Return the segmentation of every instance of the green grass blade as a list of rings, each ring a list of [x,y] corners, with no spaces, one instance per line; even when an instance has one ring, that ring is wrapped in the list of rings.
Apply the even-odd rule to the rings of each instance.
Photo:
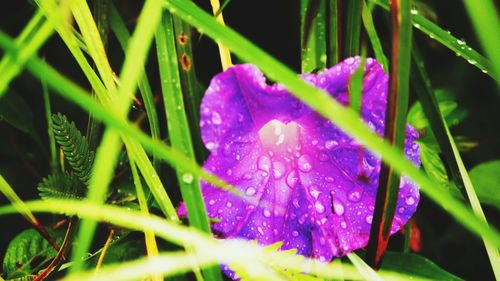
[[[304,258],[295,262],[290,262],[290,254],[286,252],[272,251],[265,247],[244,240],[236,239],[218,240],[193,228],[189,228],[156,216],[147,216],[138,211],[127,210],[119,207],[72,200],[39,200],[25,203],[32,211],[56,213],[64,213],[68,215],[77,215],[81,217],[98,221],[104,221],[120,227],[141,231],[147,229],[155,232],[158,237],[179,245],[190,244],[194,246],[195,250],[194,255],[204,261],[206,256],[210,256],[221,262],[234,264],[246,269],[251,276],[256,276],[262,269],[262,263],[271,264],[277,268],[286,268],[291,271],[308,273],[313,272],[320,278],[336,279],[341,276],[349,280],[365,280],[354,266],[347,264],[342,264],[342,272],[338,272],[338,267],[335,263],[325,264],[318,264],[315,260]],[[430,280],[424,278],[416,277],[394,271],[380,270],[377,275],[392,280]],[[169,269],[168,265],[159,262],[158,260],[146,267],[146,261],[142,259],[144,266],[152,271],[143,271],[143,274],[158,273],[159,268]],[[12,206],[0,207],[0,216],[16,212]],[[185,262],[184,267],[189,267],[192,262],[197,262],[198,258]],[[118,266],[123,272],[125,267],[133,263],[122,263]],[[265,280],[269,280],[269,276],[259,276]],[[74,275],[66,277],[72,279]],[[102,267],[104,272],[107,267]],[[134,270],[129,272],[134,275]],[[154,268],[149,267],[154,265]]]
[[[366,280],[375,280],[379,281],[383,280],[376,272],[357,255],[354,252],[346,254],[348,258],[354,266],[358,269],[360,273],[365,279]]]
[[[88,188],[87,201],[101,204],[105,199],[109,185],[113,179],[115,167],[116,167],[121,149],[121,143],[118,134],[110,129],[107,129],[104,134],[103,139],[97,150],[95,159]],[[95,229],[96,231],[96,222],[88,220],[82,220],[78,231],[72,256],[73,266],[70,268],[70,272],[78,272],[82,270],[83,266],[83,262],[82,258],[87,254],[93,240]]]
[[[416,90],[425,113],[428,117],[429,122],[435,136],[445,156],[451,171],[452,176],[457,185],[461,187],[465,197],[467,198],[475,215],[486,223],[487,221],[471,181],[456,145],[453,137],[450,132],[445,120],[439,109],[436,99],[433,92],[431,83],[428,77],[419,52],[417,47],[414,46],[413,56],[414,64],[415,79],[419,85],[416,85]],[[500,281],[500,264],[498,248],[483,237],[483,241],[496,279]]]
[[[112,70],[106,55],[105,49],[99,31],[91,13],[91,12],[86,0],[75,0],[71,2],[70,7],[75,20],[78,25],[87,48],[88,53],[93,60],[103,82],[112,97],[116,94],[116,86],[113,77],[113,70]]]
[[[180,76],[177,61],[177,55],[175,45],[175,36],[172,21],[172,16],[167,11],[163,15],[162,23],[158,29],[156,35],[156,42],[162,92],[165,109],[168,130],[172,147],[183,152],[183,154],[194,161],[195,159],[188,122],[185,114],[182,89],[180,82]],[[202,196],[198,177],[187,171],[178,168],[176,172],[182,197],[186,205],[190,225],[206,233],[210,233],[210,226],[204,202]],[[203,272],[208,280],[222,280],[222,276],[218,267],[210,267]]]
[[[327,64],[326,43],[326,15],[327,11],[326,9],[327,5],[326,0],[316,0],[312,1],[306,0],[301,0],[300,4],[301,6],[301,18],[300,16],[301,24],[301,68],[303,73],[308,73],[325,68]]]
[[[317,89],[300,79],[295,73],[244,38],[226,26],[221,26],[214,22],[212,18],[193,4],[184,0],[171,0],[164,2],[166,7],[197,28],[202,28],[208,36],[221,41],[243,60],[256,64],[268,77],[281,83],[296,96],[328,119],[332,121],[371,150],[380,155],[385,162],[391,164],[397,173],[403,173],[411,178],[420,186],[422,191],[440,206],[445,209],[471,231],[477,234],[487,235],[494,242],[500,244],[500,236],[497,230],[494,230],[479,220],[465,207],[458,201],[450,195],[435,188],[438,184],[431,180],[426,176],[408,160],[404,156],[402,152],[391,147],[388,143],[380,141],[379,137],[368,129],[364,123],[358,119],[355,113],[339,104],[326,93]]]
[[[361,19],[362,10],[363,6],[363,0],[351,0],[347,1],[343,1],[342,4],[345,5],[345,29],[343,35],[343,40],[344,44],[343,55],[344,58],[359,55],[360,45]]]
[[[364,54],[360,60],[359,65],[356,70],[351,77],[349,81],[349,107],[354,111],[360,114],[361,106],[362,95],[363,79],[365,64],[365,59]]]
[[[464,3],[477,35],[484,50],[492,63],[492,67],[494,71],[490,75],[495,77],[496,81],[500,81],[500,53],[498,49],[500,45],[500,22],[497,10],[498,4],[496,7],[493,1],[489,0],[465,0]]]
[[[385,126],[384,138],[388,140],[397,149],[402,152],[403,151],[406,135],[406,125],[409,94],[409,83],[411,60],[412,33],[411,16],[410,10],[411,6],[410,0],[393,0],[391,3],[391,27],[392,39],[391,62],[389,81],[389,88]],[[384,163],[381,168],[372,225],[367,250],[367,261],[371,266],[379,268],[387,246],[398,197],[401,173],[396,173],[390,163]]]
[[[374,53],[376,59],[382,66],[385,72],[389,73],[389,63],[387,58],[384,53],[380,40],[376,31],[372,16],[369,7],[367,7],[366,2],[363,0],[362,17],[363,24],[366,31],[370,40]]]
[[[50,149],[50,160],[51,172],[53,173],[57,171],[59,166],[58,163],[58,156],[56,147],[56,143],[53,130],[52,115],[50,96],[46,81],[43,77],[41,80],[43,96],[44,103],[45,115],[47,123],[48,137]]]
[[[145,69],[142,70],[143,74],[140,78],[138,84],[139,89],[143,99],[150,128],[151,134],[154,139],[160,139],[160,130],[157,112],[153,94],[151,88],[148,78],[145,74]],[[130,39],[130,35],[124,23],[115,6],[111,2],[110,9],[110,22],[112,30],[117,38],[120,44],[121,48],[125,51],[127,47],[128,43]],[[156,157],[153,152],[153,163],[156,163],[155,159]],[[153,165],[156,167],[158,165]]]
[[[186,107],[186,112],[189,122],[193,143],[197,159],[200,162],[206,158],[206,150],[201,140],[201,136],[199,128],[199,109],[201,102],[201,98],[203,94],[203,90],[199,84],[196,74],[196,65],[193,59],[192,47],[194,40],[191,31],[191,27],[173,14],[174,30],[176,39],[177,59],[180,65],[180,72],[182,91],[184,94],[184,100]]]
[[[412,16],[413,26],[415,27],[455,53],[466,60],[472,65],[480,69],[482,72],[487,74],[498,82],[500,82],[494,74],[494,72],[491,61],[490,61],[467,45],[463,40],[458,39],[432,22],[419,14],[417,10],[412,10]],[[386,10],[389,10],[388,0],[371,0]]]
[[[186,19],[199,26],[211,27],[208,30],[210,36],[220,38],[231,48],[244,59],[256,63],[272,78],[282,82],[298,97],[303,100],[329,119],[341,125],[340,127],[362,142],[370,149],[381,155],[385,161],[390,161],[399,172],[403,172],[415,181],[427,195],[441,207],[446,209],[457,220],[473,233],[482,234],[495,243],[500,245],[500,235],[496,229],[487,226],[478,220],[460,202],[441,190],[435,188],[438,184],[431,180],[421,172],[399,152],[395,150],[373,133],[357,118],[356,114],[336,103],[325,93],[302,81],[297,75],[227,27],[220,27],[213,21],[212,17],[191,4],[182,1],[171,8]],[[27,70],[37,77],[45,76],[49,86],[54,88],[60,95],[94,114],[99,119],[118,130],[123,134],[133,138],[139,142],[149,151],[157,149],[159,157],[169,163],[190,171],[210,183],[228,190],[233,188],[223,181],[204,171],[196,164],[188,160],[182,154],[160,142],[155,142],[146,135],[105,110],[76,85],[65,78],[52,68],[42,61],[36,58],[32,58],[26,64]],[[8,36],[0,32],[0,47],[9,51],[16,51],[17,47]],[[193,16],[193,12],[200,15]]]
[[[36,53],[54,32],[54,26],[58,24],[57,22],[49,21],[41,22],[40,14],[38,11],[32,18],[26,27],[21,33],[18,40],[16,40],[16,44],[23,47],[19,53],[13,54],[5,54],[0,62],[0,81],[0,97],[4,95],[11,80],[19,74],[23,67],[23,65],[29,57]],[[16,55],[15,59],[11,56]],[[34,31],[35,27],[37,31]]]
[[[339,2],[338,0],[328,0],[328,6],[327,29],[328,37],[327,41],[328,53],[328,66],[336,65],[339,61],[340,55],[340,39],[339,41],[341,31],[340,30],[341,24],[340,26]]]

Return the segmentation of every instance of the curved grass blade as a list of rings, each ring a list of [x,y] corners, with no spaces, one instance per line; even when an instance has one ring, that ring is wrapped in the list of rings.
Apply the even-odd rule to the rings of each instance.
[[[182,0],[170,0],[163,3],[167,8],[197,28],[202,28],[208,36],[221,41],[243,60],[253,62],[270,78],[280,82],[297,97],[326,117],[377,154],[381,156],[384,161],[391,164],[397,173],[403,173],[412,179],[420,186],[422,191],[440,206],[444,208],[472,232],[486,235],[500,245],[500,236],[497,230],[492,229],[478,219],[458,201],[450,195],[435,188],[438,184],[431,180],[404,157],[403,153],[391,147],[385,142],[381,142],[379,137],[373,133],[357,118],[355,113],[331,99],[329,95],[317,89],[300,79],[296,74],[264,52],[243,37],[227,27],[217,25],[210,16],[188,1]]]
[[[138,87],[142,96],[144,103],[152,137],[158,140],[160,139],[160,129],[159,125],[158,116],[155,103],[154,98],[149,81],[146,75],[145,69],[142,70],[143,73],[140,77],[138,81]],[[127,29],[123,20],[119,14],[115,6],[111,2],[109,15],[110,17],[110,24],[111,28],[118,40],[123,51],[125,51],[127,47],[128,43],[130,39],[130,35]],[[156,160],[156,156],[153,152],[153,164],[157,170],[158,166]]]
[[[288,262],[290,255],[289,251],[271,251],[267,248],[245,240],[236,239],[220,240],[214,238],[193,228],[189,228],[156,216],[147,216],[138,211],[125,210],[119,207],[72,200],[39,200],[25,203],[32,211],[56,213],[64,213],[68,215],[77,215],[81,217],[98,221],[104,221],[125,228],[141,231],[147,229],[154,232],[158,237],[179,245],[189,244],[194,246],[195,250],[194,255],[204,261],[206,256],[212,257],[211,261],[215,260],[222,263],[234,263],[251,274],[261,270],[262,264],[272,264],[276,267],[287,268],[296,272],[314,273],[319,277],[336,279],[341,274],[345,279],[354,280],[363,280],[363,277],[354,266],[347,264],[342,264],[342,272],[339,272],[338,267],[335,263],[325,264],[319,264],[314,260],[305,258],[293,263]],[[430,280],[425,278],[411,276],[392,271],[381,270],[377,273],[380,277],[392,280]],[[160,262],[165,255],[161,253],[157,260],[153,258],[147,260],[156,261],[148,265],[148,270],[141,272],[141,276],[153,273],[161,273],[160,268],[171,270],[167,263]],[[138,267],[137,262],[146,264],[145,259],[122,264],[117,266],[121,271],[128,266],[135,264],[134,268]],[[0,215],[16,212],[12,206],[2,206],[0,210]],[[185,260],[184,268],[190,266],[193,261],[199,261],[197,259]],[[101,272],[105,272],[106,268],[114,268],[115,266],[103,267]],[[126,272],[130,274],[138,274],[135,270]],[[66,276],[71,280],[78,275]],[[214,263],[209,261],[208,266]]]
[[[301,0],[300,4],[301,6],[301,47],[301,68],[303,73],[308,73],[325,68],[327,64],[326,43],[326,0],[316,0],[312,1],[306,0]]]
[[[500,53],[498,49],[500,45],[500,23],[499,16],[497,12],[497,8],[491,0],[465,0],[464,3],[477,35],[484,50],[492,63],[492,67],[494,72],[489,75],[495,76],[497,81],[500,81]]]
[[[177,61],[177,55],[175,47],[175,37],[173,28],[172,17],[169,12],[164,12],[161,23],[156,32],[156,43],[162,93],[165,109],[168,130],[172,147],[180,151],[194,162],[195,158],[188,122],[185,114],[182,88],[180,82],[180,76]],[[202,197],[198,176],[182,169],[176,169],[176,172],[182,197],[186,205],[190,225],[195,227],[206,233],[211,233],[210,226],[203,198]],[[222,280],[222,276],[218,267],[211,267],[204,271],[205,275],[208,280]]]
[[[391,53],[391,71],[389,77],[389,89],[385,122],[385,127],[384,138],[400,151],[403,151],[406,133],[406,125],[409,94],[409,82],[411,59],[411,53],[412,29],[410,13],[411,5],[410,0],[391,0],[391,31],[392,37],[391,42],[392,46]],[[372,267],[379,268],[388,243],[391,228],[397,202],[401,175],[392,168],[391,163],[383,163],[381,168],[373,218],[367,250],[367,261]]]
[[[371,13],[369,7],[367,7],[366,2],[363,0],[362,17],[363,24],[366,31],[370,40],[374,53],[376,59],[382,66],[385,72],[388,73],[389,71],[389,65],[388,60],[384,53],[380,40],[377,34]]]
[[[460,202],[441,190],[434,187],[438,185],[421,172],[399,152],[392,148],[373,133],[359,120],[353,112],[343,107],[334,101],[325,93],[304,82],[297,75],[230,29],[226,27],[219,28],[216,23],[211,22],[212,18],[193,5],[185,2],[175,3],[177,6],[171,6],[176,12],[183,14],[184,18],[191,20],[195,25],[209,27],[209,35],[219,38],[245,59],[254,62],[272,78],[283,82],[298,97],[317,110],[323,115],[337,124],[343,129],[366,145],[370,149],[383,157],[384,161],[391,162],[397,171],[403,172],[420,185],[422,191],[426,194],[441,207],[446,209],[452,216],[473,233],[482,234],[495,243],[500,245],[500,235],[498,231],[477,220]],[[27,62],[26,67],[31,73],[37,77],[45,76],[49,85],[65,98],[70,100],[79,106],[94,113],[96,117],[108,125],[139,142],[149,151],[157,150],[159,157],[172,165],[188,170],[209,182],[226,190],[234,192],[233,187],[203,170],[195,163],[187,159],[184,155],[160,142],[155,142],[146,135],[109,112],[102,106],[86,95],[84,91],[42,61],[36,58],[32,58]],[[17,47],[8,36],[0,31],[0,47],[10,51],[16,51]],[[245,198],[243,194],[236,192],[234,193]],[[193,12],[199,14],[194,17]],[[177,7],[184,8],[178,11]]]
[[[487,224],[487,221],[471,181],[456,145],[453,137],[450,132],[445,120],[439,109],[432,87],[431,83],[426,71],[418,49],[414,44],[413,54],[415,79],[418,83],[415,87],[425,113],[428,117],[429,122],[440,147],[444,154],[455,183],[460,187],[465,198],[467,198],[475,215]],[[498,248],[483,237],[483,241],[496,279],[500,281],[500,264]]]
[[[14,190],[4,178],[0,173],[0,191],[10,202],[14,209],[24,217],[35,229],[44,239],[46,239],[55,250],[58,250],[59,248],[57,244],[53,238],[49,234],[27,206],[19,197]]]
[[[494,72],[491,61],[490,61],[467,45],[463,40],[458,39],[429,20],[418,14],[418,10],[412,10],[412,16],[413,26],[420,30],[452,51],[459,56],[467,60],[471,64],[480,69],[482,72],[487,74],[498,82],[500,82],[497,77],[493,74]],[[386,10],[389,10],[388,0],[371,0]]]
[[[50,149],[50,162],[51,172],[54,173],[58,170],[58,163],[57,154],[56,143],[53,130],[52,115],[50,96],[46,81],[42,78],[41,80],[43,96],[44,103],[45,115],[47,123],[48,137]]]

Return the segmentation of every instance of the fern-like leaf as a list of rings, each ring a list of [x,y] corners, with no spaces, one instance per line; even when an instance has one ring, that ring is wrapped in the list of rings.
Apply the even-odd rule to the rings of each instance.
[[[42,199],[75,199],[80,200],[84,198],[84,194],[85,188],[76,175],[71,173],[64,173],[60,174],[56,174],[50,175],[41,182],[38,186],[39,194]]]
[[[69,122],[67,118],[60,113],[57,113],[52,116],[53,129],[56,141],[60,146],[64,153],[65,157],[75,174],[83,184],[88,185],[89,180],[94,157],[94,152],[90,150],[86,139],[75,126],[74,122]]]

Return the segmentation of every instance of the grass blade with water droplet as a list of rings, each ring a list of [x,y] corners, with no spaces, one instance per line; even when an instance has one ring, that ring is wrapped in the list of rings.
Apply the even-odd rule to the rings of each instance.
[[[326,0],[316,0],[312,1],[306,0],[300,0],[301,9],[300,15],[301,25],[301,68],[303,73],[308,73],[320,70],[326,67],[327,60],[326,49]]]

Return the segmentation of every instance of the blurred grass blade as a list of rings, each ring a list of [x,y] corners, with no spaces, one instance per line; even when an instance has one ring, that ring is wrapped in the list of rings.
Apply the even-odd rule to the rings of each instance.
[[[500,22],[497,10],[498,6],[498,1],[496,7],[493,1],[489,0],[465,0],[464,3],[477,35],[481,44],[492,64],[493,73],[489,74],[492,76],[498,81],[500,81],[500,53],[499,49],[500,45]]]
[[[308,73],[320,70],[326,67],[327,63],[326,44],[326,16],[327,12],[326,7],[326,0],[301,0],[300,4],[301,6],[301,65],[302,73]]]
[[[327,35],[328,33],[327,41],[328,57],[328,61],[327,66],[331,66],[336,64],[339,62],[340,52],[340,43],[341,29],[339,8],[340,2],[337,0],[328,0],[327,4],[328,8],[327,24]]]
[[[44,239],[46,239],[54,249],[58,250],[59,248],[55,241],[51,237],[45,229],[31,211],[26,205],[19,197],[13,189],[0,173],[0,191],[9,201],[14,209],[26,219]]]
[[[21,71],[25,62],[34,54],[36,54],[38,50],[48,39],[54,33],[54,26],[58,24],[57,22],[49,20],[44,22],[39,9],[37,11],[23,31],[21,33],[18,39],[15,40],[16,44],[23,47],[19,53],[14,54],[10,53],[3,56],[0,62],[0,98],[4,95],[12,79],[16,77]],[[11,56],[16,55],[15,59]]]
[[[363,5],[362,6],[363,0],[350,0],[346,1],[342,1],[342,4],[346,6],[343,10],[343,14],[345,26],[345,29],[343,33],[343,44],[344,42],[343,56],[344,58],[359,55],[360,41],[361,21],[361,17]]]
[[[140,77],[138,83],[138,87],[140,91],[144,104],[148,118],[151,134],[153,139],[160,140],[160,129],[159,125],[158,116],[155,103],[154,98],[148,78],[147,78],[145,69],[142,70],[143,73]],[[110,24],[113,32],[117,38],[123,51],[125,51],[127,47],[128,43],[130,39],[130,35],[124,23],[115,6],[111,2],[110,7]],[[156,164],[156,156],[153,152],[153,162],[155,167],[158,168]]]
[[[53,130],[52,115],[50,96],[46,81],[43,77],[41,80],[45,112],[45,116],[47,124],[47,129],[50,151],[50,162],[51,172],[54,173],[58,171],[58,158],[55,139]]]
[[[412,19],[414,27],[420,30],[452,51],[457,55],[463,58],[473,65],[481,70],[482,72],[487,74],[498,82],[500,82],[497,77],[493,74],[494,72],[491,61],[490,61],[467,45],[464,41],[456,38],[448,31],[444,30],[429,20],[424,17],[419,15],[418,10],[412,9]],[[388,0],[371,0],[386,10],[389,10]],[[492,37],[492,34],[488,35]]]
[[[384,53],[381,43],[376,30],[370,10],[367,6],[365,0],[363,0],[362,17],[363,24],[366,31],[370,40],[375,56],[377,60],[382,66],[385,72],[388,73],[389,71],[389,65],[388,60]]]
[[[27,202],[27,206],[34,211],[57,213],[64,213],[68,215],[77,215],[83,218],[106,222],[121,227],[140,231],[147,229],[155,232],[158,237],[178,245],[189,244],[194,245],[195,250],[193,259],[185,260],[182,267],[188,267],[193,261],[198,262],[198,256],[202,260],[207,256],[221,263],[229,263],[234,264],[251,274],[256,274],[260,272],[263,264],[271,264],[277,268],[286,268],[290,271],[307,273],[314,272],[319,278],[336,279],[341,276],[348,280],[364,280],[357,268],[345,262],[342,266],[342,272],[338,272],[338,265],[334,263],[324,264],[311,259],[294,255],[292,260],[298,262],[289,262],[291,257],[289,251],[271,251],[267,248],[245,240],[237,239],[218,240],[193,228],[180,225],[174,222],[168,221],[156,216],[147,216],[138,211],[128,210],[115,206],[98,204],[73,200],[39,200],[37,201]],[[103,267],[101,272],[106,272],[107,268],[117,267],[123,272],[135,273],[125,269],[133,264],[135,268],[145,267],[148,271],[141,271],[141,275],[147,275],[153,273],[160,273],[162,269],[168,270],[169,266],[160,259],[166,255],[160,254],[157,261],[146,266],[148,261],[155,261],[155,258],[136,261]],[[395,271],[380,270],[377,274],[384,279],[397,280],[431,280],[426,278],[416,277]],[[15,212],[12,206],[2,206],[0,210],[0,216]],[[125,280],[137,280],[137,275]],[[71,280],[77,274],[66,277]],[[98,280],[115,280],[114,278],[106,279],[96,279]],[[275,274],[278,278],[284,276]],[[259,280],[274,280],[268,278]],[[141,266],[134,263],[138,262]]]
[[[373,280],[382,281],[383,279],[367,264],[357,255],[354,252],[346,254],[348,258],[354,266],[358,269],[360,273],[364,278],[366,280]]]
[[[356,70],[352,75],[349,81],[349,107],[360,115],[362,95],[363,80],[365,65],[365,60],[364,53],[360,59],[360,63]]]
[[[391,55],[391,70],[389,78],[389,88],[384,137],[397,149],[402,152],[403,151],[406,135],[406,125],[409,94],[409,81],[411,61],[411,48],[412,34],[411,15],[410,11],[411,7],[411,0],[391,0],[391,31],[392,37],[391,42],[392,46]],[[401,174],[395,171],[390,163],[383,163],[381,168],[373,218],[367,250],[367,261],[372,267],[379,268],[388,243],[389,237],[398,197],[400,180]]]
[[[130,158],[130,165],[132,173],[133,180],[137,196],[137,199],[140,206],[141,213],[147,216],[149,215],[147,200],[145,196],[140,177],[138,173],[137,168],[134,161]],[[154,233],[150,230],[144,229],[145,240],[147,256],[150,258],[157,257],[159,254],[159,252]],[[151,276],[152,280],[159,281],[163,280],[162,276],[158,274],[154,274]]]
[[[189,127],[185,113],[184,106],[182,88],[180,82],[180,76],[177,61],[177,55],[175,47],[175,36],[173,28],[172,16],[168,12],[164,12],[161,24],[156,32],[156,43],[162,93],[165,109],[168,130],[172,147],[180,151],[186,156],[194,161],[195,159]],[[211,233],[210,226],[200,188],[199,180],[198,176],[194,175],[190,172],[182,169],[176,169],[176,172],[182,197],[186,206],[190,225],[206,233]],[[212,267],[204,270],[205,276],[208,280],[222,280],[222,276],[218,267]]]
[[[495,229],[488,226],[475,218],[473,214],[458,201],[439,188],[435,188],[438,184],[427,177],[398,151],[394,149],[372,132],[360,121],[355,113],[345,108],[330,98],[328,94],[313,87],[301,79],[292,71],[252,44],[247,40],[229,28],[217,24],[212,17],[189,2],[178,0],[172,0],[164,2],[165,6],[196,26],[203,27],[209,36],[218,38],[236,54],[246,61],[251,61],[263,70],[270,78],[283,83],[293,94],[344,130],[377,154],[381,155],[384,161],[391,163],[398,172],[402,172],[415,181],[421,188],[422,192],[426,194],[442,208],[444,208],[467,229],[476,234],[482,234],[495,243],[500,245],[500,233]],[[81,89],[38,58],[31,58],[25,66],[35,77],[45,76],[49,86],[54,88],[63,97],[70,100],[79,106],[94,113],[100,120],[139,142],[149,151],[157,150],[159,157],[172,165],[188,170],[204,179],[208,182],[228,190],[234,191],[230,185],[206,172],[193,162],[186,159],[182,154],[160,142],[155,142],[144,134],[116,117],[94,101]],[[14,52],[18,49],[8,36],[0,31],[0,47]]]
[[[195,63],[193,60],[192,48],[193,42],[193,38],[190,25],[184,22],[179,18],[173,14],[174,29],[175,33],[177,54],[180,67],[180,72],[182,91],[184,94],[184,102],[186,106],[186,111],[189,122],[192,137],[197,160],[200,162],[204,161],[206,157],[206,150],[201,140],[201,136],[199,128],[199,109],[203,92],[203,90],[198,81],[196,74]]]
[[[218,46],[222,69],[225,70],[230,67],[232,66],[231,54],[230,53],[229,49],[223,45],[219,43],[217,43]],[[218,22],[222,25],[225,25],[223,17],[222,11],[220,8],[220,4],[219,0],[210,0],[210,4],[211,4],[214,16]]]
[[[473,211],[478,218],[487,223],[487,221],[471,181],[456,145],[453,137],[450,132],[445,120],[439,109],[432,87],[430,80],[428,76],[417,46],[414,43],[413,58],[413,71],[416,83],[415,88],[421,102],[424,111],[428,118],[432,130],[445,157],[455,183],[460,187],[464,197],[468,199]],[[483,237],[483,240],[496,280],[500,280],[500,264],[498,248],[489,241]]]

